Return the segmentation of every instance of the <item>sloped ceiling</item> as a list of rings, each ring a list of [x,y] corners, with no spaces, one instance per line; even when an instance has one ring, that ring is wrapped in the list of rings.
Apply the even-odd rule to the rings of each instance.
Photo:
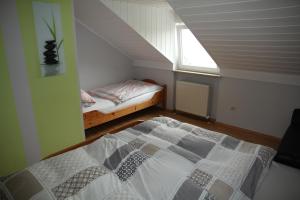
[[[138,33],[149,43],[155,48],[163,55],[173,63],[175,63],[175,24],[176,24],[174,12],[170,6],[167,1],[147,0],[99,0],[109,8],[126,23]]]
[[[173,64],[154,48],[143,38],[126,23],[117,16],[99,0],[74,0],[75,16],[76,20],[88,29],[101,37],[125,54],[133,60],[142,60],[153,61],[170,64],[171,67]]]
[[[214,59],[221,69],[225,69],[229,68],[234,69],[250,70],[281,73],[296,74],[300,74],[300,0],[168,0],[168,1],[177,14],[193,33]]]

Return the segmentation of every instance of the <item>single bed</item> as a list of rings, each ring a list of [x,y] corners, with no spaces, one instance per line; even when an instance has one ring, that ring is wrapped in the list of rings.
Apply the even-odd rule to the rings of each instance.
[[[123,102],[117,103],[110,100],[101,96],[93,95],[94,100],[95,99],[96,103],[88,107],[82,107],[83,116],[84,122],[84,128],[87,129],[121,117],[138,111],[155,105],[161,105],[164,109],[166,106],[166,86],[157,84],[154,80],[146,79],[142,81],[144,82],[154,84],[161,87],[159,87],[153,91],[150,91],[129,99]]]
[[[7,199],[48,199],[87,199],[106,199],[131,199],[144,200],[148,199],[159,200],[184,200],[213,199],[236,200],[262,199],[261,193],[256,193],[262,186],[271,189],[272,183],[268,173],[275,151],[268,147],[243,141],[218,132],[211,131],[166,117],[157,117],[116,133],[106,135],[88,145],[42,161],[26,169],[7,177],[2,177],[0,183],[0,195]],[[300,193],[295,191],[294,196]]]

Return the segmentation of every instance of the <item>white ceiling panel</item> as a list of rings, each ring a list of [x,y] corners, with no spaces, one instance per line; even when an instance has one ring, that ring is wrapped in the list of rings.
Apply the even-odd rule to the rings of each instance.
[[[186,16],[202,14],[215,13],[225,12],[248,11],[254,10],[284,8],[288,6],[292,7],[293,6],[299,6],[299,2],[296,0],[259,0],[231,1],[216,3],[212,1],[209,2],[205,1],[203,1],[207,3],[203,4],[202,5],[203,0],[199,0],[197,4],[199,5],[189,6],[184,6],[178,7],[175,6],[173,7],[178,15],[182,16]],[[188,2],[191,0],[182,0],[182,2]],[[173,5],[171,0],[168,1]]]
[[[128,56],[133,60],[151,60],[163,63],[169,63],[172,67],[172,63],[167,59],[159,52],[154,48],[141,36],[126,23],[116,15],[99,0],[75,0],[74,2],[75,14],[76,20],[87,28],[95,33],[107,41],[122,52]]]
[[[300,0],[168,0],[176,13],[189,28],[214,59],[220,68],[226,68],[250,70],[281,73],[300,74]]]

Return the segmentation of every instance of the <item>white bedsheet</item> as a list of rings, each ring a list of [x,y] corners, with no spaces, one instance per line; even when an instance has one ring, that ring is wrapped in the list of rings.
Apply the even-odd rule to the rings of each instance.
[[[117,105],[111,101],[109,100],[93,96],[93,97],[96,101],[96,103],[89,107],[82,107],[82,112],[84,113],[96,110],[103,113],[108,113],[116,111],[127,107],[136,104],[141,103],[152,98],[154,95],[154,94],[158,92],[159,91],[154,91],[134,98],[127,101],[123,103]]]
[[[300,170],[295,168],[290,167],[273,161],[269,171],[257,192],[254,198],[254,200],[299,200],[300,198]]]

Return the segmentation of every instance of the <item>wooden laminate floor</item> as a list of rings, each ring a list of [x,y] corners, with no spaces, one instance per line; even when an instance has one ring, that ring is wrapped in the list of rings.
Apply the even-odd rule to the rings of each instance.
[[[147,120],[159,116],[165,116],[173,118],[183,122],[189,123],[198,126],[211,130],[227,134],[228,135],[251,142],[261,144],[272,147],[272,148],[277,149],[281,139],[275,137],[248,130],[216,122],[205,121],[199,117],[189,115],[161,109],[157,107],[152,107],[132,114],[112,121],[86,130],[86,138],[88,139],[92,137],[103,135],[110,132],[115,132],[112,130],[118,129],[138,120]]]

